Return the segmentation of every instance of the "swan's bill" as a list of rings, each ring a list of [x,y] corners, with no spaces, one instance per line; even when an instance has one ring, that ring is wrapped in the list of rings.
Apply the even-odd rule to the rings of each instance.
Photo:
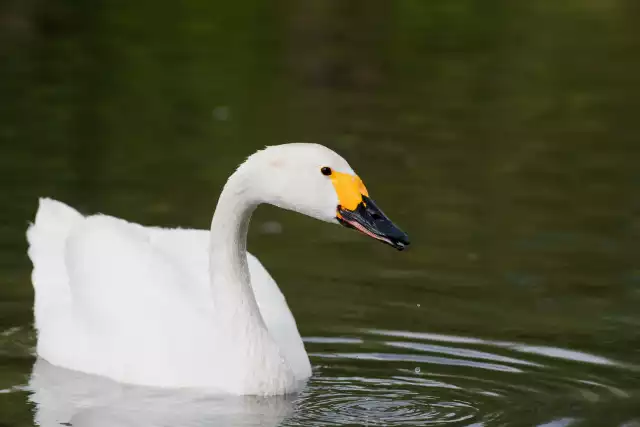
[[[356,229],[364,234],[388,244],[399,250],[403,250],[410,244],[408,235],[396,226],[377,206],[366,194],[362,194],[360,202],[356,205],[354,209],[349,209],[342,204],[338,206],[336,217],[341,224],[347,227]]]
[[[368,197],[368,192],[362,181],[358,176],[346,173],[332,171],[330,177],[338,197],[340,205],[346,209],[355,210],[362,200],[363,195]]]

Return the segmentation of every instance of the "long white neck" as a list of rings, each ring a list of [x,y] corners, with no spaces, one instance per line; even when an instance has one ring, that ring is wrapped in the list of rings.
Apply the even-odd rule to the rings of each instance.
[[[219,321],[230,322],[250,333],[253,328],[265,328],[250,282],[250,276],[247,259],[246,246],[250,217],[258,204],[250,198],[246,181],[240,172],[236,172],[228,181],[221,194],[212,220],[210,238],[210,284],[216,313]]]
[[[251,285],[247,257],[246,244],[250,218],[258,203],[252,196],[251,174],[246,175],[246,170],[239,169],[228,181],[222,192],[212,220],[210,239],[210,282],[213,304],[218,343],[222,348],[220,353],[229,358],[225,364],[232,366],[243,366],[242,370],[227,373],[233,380],[239,394],[272,394],[293,389],[296,379],[277,345],[269,333],[261,314]]]

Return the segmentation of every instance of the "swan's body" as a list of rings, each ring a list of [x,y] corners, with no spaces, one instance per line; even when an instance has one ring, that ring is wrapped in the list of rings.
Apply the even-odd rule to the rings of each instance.
[[[209,231],[176,229],[149,228],[104,215],[83,216],[63,203],[48,199],[41,199],[34,226],[29,231],[30,253],[35,265],[33,280],[37,287],[36,324],[38,331],[38,354],[53,364],[110,377],[118,381],[168,387],[200,387],[233,392],[225,387],[225,376],[242,367],[240,359],[232,358],[221,364],[221,345],[234,346],[231,342],[215,339],[216,323],[209,285],[208,258]],[[290,368],[284,376],[289,380],[303,380],[311,375],[310,365],[293,317],[279,288],[258,260],[247,253],[252,287],[263,319],[268,331],[282,350]]]
[[[37,354],[54,365],[108,377],[121,382],[164,387],[192,387],[233,394],[279,394],[297,391],[311,374],[311,367],[293,317],[279,288],[258,260],[246,252],[246,236],[251,214],[259,203],[269,203],[301,212],[325,221],[336,222],[336,208],[346,197],[334,178],[340,174],[356,177],[346,161],[325,147],[309,144],[291,144],[266,149],[249,158],[229,179],[220,197],[210,231],[145,227],[106,215],[83,216],[65,204],[49,199],[41,199],[35,221],[28,231],[29,255],[34,265],[35,322],[38,333]],[[333,184],[317,171],[327,163],[335,170]],[[352,211],[339,211],[347,216]]]

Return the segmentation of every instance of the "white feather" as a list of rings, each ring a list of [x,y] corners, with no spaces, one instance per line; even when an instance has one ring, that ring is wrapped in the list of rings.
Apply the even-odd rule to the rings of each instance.
[[[252,212],[259,203],[269,203],[298,211],[325,221],[334,221],[337,198],[331,183],[318,172],[322,165],[353,173],[347,163],[335,153],[321,146],[309,144],[290,144],[266,149],[250,157],[229,180],[222,193],[212,223],[211,231],[146,227],[106,215],[83,216],[72,208],[58,201],[42,198],[33,224],[28,228],[29,255],[33,263],[34,307],[39,356],[58,366],[108,377],[120,382],[165,387],[195,387],[230,394],[278,394],[296,391],[311,374],[310,364],[293,317],[279,288],[258,260],[245,251],[246,230]]]

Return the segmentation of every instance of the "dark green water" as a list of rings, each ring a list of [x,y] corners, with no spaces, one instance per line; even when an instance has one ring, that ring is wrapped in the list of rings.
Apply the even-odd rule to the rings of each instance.
[[[6,0],[0,4],[0,426],[26,426],[47,418],[75,425],[286,425],[625,426],[640,427],[640,6],[636,0],[572,0],[521,2],[506,0],[269,2],[220,2],[189,0],[174,2]],[[31,326],[32,293],[24,232],[41,195],[60,199],[87,213],[103,212],[145,224],[207,228],[223,181],[246,156],[265,145],[302,140],[326,144],[347,158],[384,211],[411,235],[413,246],[403,254],[344,229],[265,206],[257,211],[248,244],[280,284],[305,338],[315,373],[305,392],[291,399],[209,401],[202,397],[145,391],[55,372],[27,388],[34,362]]]

